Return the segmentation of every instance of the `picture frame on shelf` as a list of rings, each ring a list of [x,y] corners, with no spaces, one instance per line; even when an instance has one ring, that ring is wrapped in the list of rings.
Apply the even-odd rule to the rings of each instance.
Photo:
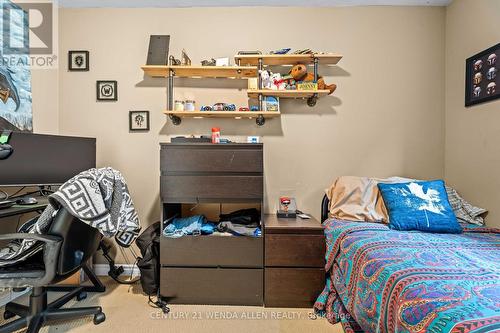
[[[134,132],[145,131],[149,131],[150,129],[150,120],[149,111],[129,111],[129,131]]]
[[[71,71],[89,71],[90,66],[89,65],[89,51],[81,50],[71,50],[69,51],[68,52],[68,70]]]
[[[96,95],[97,101],[117,101],[118,99],[118,92],[117,81],[111,80],[98,80],[96,83]]]
[[[279,97],[271,96],[265,96],[263,102],[263,109],[265,109],[261,111],[272,112],[279,112],[280,110],[280,106]]]
[[[466,59],[465,98],[465,105],[466,107],[494,100],[500,98],[500,90],[498,86],[500,82],[498,71],[499,70],[500,44],[499,43],[491,47]]]

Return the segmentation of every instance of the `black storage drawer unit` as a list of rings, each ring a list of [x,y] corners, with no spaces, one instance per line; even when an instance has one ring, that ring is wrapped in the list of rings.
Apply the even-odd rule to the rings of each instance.
[[[160,259],[161,269],[160,292],[169,302],[191,304],[262,305],[264,296],[264,238],[215,235],[200,235],[175,238],[160,237]],[[173,143],[161,144],[160,157],[160,195],[162,203],[163,220],[182,213],[181,204],[212,203],[257,203],[262,209],[263,199],[263,144],[241,144]]]
[[[263,191],[263,177],[261,176],[207,175],[171,175],[169,176],[161,176],[160,184],[162,201],[167,202],[181,202],[185,203],[210,202],[222,201],[227,202],[238,201],[242,202],[247,201],[258,201],[262,199]]]
[[[169,173],[173,172],[188,173],[196,172],[201,173],[262,173],[263,167],[262,145],[252,144],[244,144],[232,145],[221,144],[217,145],[209,144],[172,144],[168,145],[162,145],[160,155],[161,171]]]
[[[166,238],[161,241],[160,250],[161,263],[166,266],[221,267],[230,267],[263,268],[263,237],[242,237],[220,236],[185,236],[178,238]]]
[[[168,298],[170,303],[191,304],[211,304],[234,305],[262,305],[263,293],[263,269],[233,269],[211,268],[161,268],[160,279],[160,291],[161,295]]]

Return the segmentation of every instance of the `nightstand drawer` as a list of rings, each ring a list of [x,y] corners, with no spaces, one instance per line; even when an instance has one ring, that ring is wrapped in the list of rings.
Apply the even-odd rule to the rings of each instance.
[[[265,293],[264,302],[266,307],[311,307],[324,288],[325,284],[325,273],[324,269],[318,268],[265,268]]]
[[[240,145],[236,146],[214,145],[206,144],[208,145],[172,145],[162,146],[160,158],[161,171],[171,173],[220,173],[224,172],[229,173],[263,173],[263,152],[262,145]]]
[[[227,202],[238,201],[261,200],[263,196],[263,176],[220,176],[198,175],[173,175],[171,176],[161,176],[160,183],[160,188],[161,198],[163,202],[175,202],[192,203],[222,200]]]
[[[282,267],[324,267],[325,263],[324,259],[325,255],[325,239],[323,235],[305,235],[283,234],[265,234],[265,266]]]

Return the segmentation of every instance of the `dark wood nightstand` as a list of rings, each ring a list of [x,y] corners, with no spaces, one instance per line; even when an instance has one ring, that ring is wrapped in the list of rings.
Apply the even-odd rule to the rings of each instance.
[[[265,235],[265,246],[264,250],[265,256],[264,283],[265,287],[264,298],[265,307],[311,307],[316,299],[323,289],[325,284],[325,272],[324,268],[325,262],[325,240],[321,223],[314,218],[308,219],[280,219],[275,215],[264,215]]]

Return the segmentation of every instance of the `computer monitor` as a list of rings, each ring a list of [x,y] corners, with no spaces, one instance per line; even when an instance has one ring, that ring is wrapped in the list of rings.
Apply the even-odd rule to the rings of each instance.
[[[30,186],[59,185],[65,182],[82,171],[95,167],[96,163],[96,138],[89,138],[36,134],[16,132],[11,134],[9,142],[14,150],[11,156],[4,160],[0,160],[0,187],[9,186]]]

